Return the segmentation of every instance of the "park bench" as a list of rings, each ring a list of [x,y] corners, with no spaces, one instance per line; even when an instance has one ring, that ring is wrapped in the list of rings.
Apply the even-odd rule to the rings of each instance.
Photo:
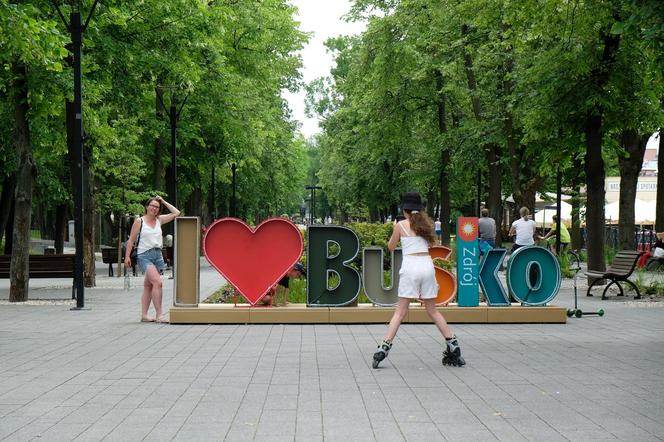
[[[29,278],[74,278],[75,254],[51,254],[49,255],[29,255]],[[0,255],[0,279],[10,279],[10,269],[11,255]],[[72,299],[74,298],[75,290],[75,284],[72,284]]]
[[[629,284],[636,292],[635,299],[640,299],[641,296],[637,286],[633,282],[628,279],[634,271],[638,260],[643,252],[628,250],[623,250],[616,254],[612,263],[604,272],[598,271],[587,271],[586,275],[592,278],[596,278],[589,286],[587,292],[587,296],[592,296],[591,291],[594,285],[605,279],[610,281],[604,289],[602,296],[603,300],[607,299],[606,294],[609,288],[615,283],[618,287],[620,292],[617,296],[623,296],[624,294],[621,282]]]
[[[113,278],[114,274],[113,265],[117,263],[117,248],[113,247],[103,246],[101,248],[102,258],[102,262],[109,265],[108,276]],[[133,276],[136,276],[136,263],[132,262],[132,270]],[[121,262],[123,262],[125,254],[125,249],[126,248],[122,247],[121,254]]]
[[[101,250],[102,258],[103,263],[109,265],[108,270],[108,276],[110,277],[114,276],[113,265],[117,263],[118,259],[117,252],[117,248],[101,246]],[[124,255],[124,249],[123,247],[121,254],[122,258]]]

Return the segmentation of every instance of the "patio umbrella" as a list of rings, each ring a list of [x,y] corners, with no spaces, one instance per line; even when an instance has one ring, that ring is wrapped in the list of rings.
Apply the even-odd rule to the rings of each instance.
[[[551,205],[546,205],[543,209],[536,212],[534,216],[535,223],[544,227],[549,227],[553,222],[552,218],[556,213],[556,207],[555,203]],[[571,221],[572,205],[561,200],[561,217],[563,221]]]
[[[635,224],[654,224],[656,216],[656,201],[644,201],[639,199],[635,199],[634,220]],[[605,218],[610,221],[610,223],[616,222],[620,219],[619,208],[619,200],[605,205]]]

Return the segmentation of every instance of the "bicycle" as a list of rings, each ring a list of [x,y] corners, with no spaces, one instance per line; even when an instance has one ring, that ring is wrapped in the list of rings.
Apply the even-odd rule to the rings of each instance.
[[[577,251],[572,249],[567,246],[563,246],[563,251],[562,255],[557,255],[555,249],[555,235],[549,239],[544,241],[546,243],[545,247],[549,250],[555,255],[559,257],[562,265],[565,261],[568,265],[569,270],[575,273],[579,272],[581,268],[581,260]]]

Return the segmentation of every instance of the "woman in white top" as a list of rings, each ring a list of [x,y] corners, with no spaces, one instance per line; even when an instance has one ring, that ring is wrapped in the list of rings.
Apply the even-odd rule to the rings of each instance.
[[[436,325],[446,341],[446,347],[443,353],[443,364],[461,366],[465,364],[456,336],[452,334],[446,321],[435,305],[438,289],[433,262],[429,252],[429,246],[435,243],[433,225],[427,214],[421,211],[423,207],[419,193],[415,192],[407,192],[402,195],[401,207],[406,219],[402,221],[395,223],[391,237],[388,243],[388,247],[392,252],[400,241],[402,246],[403,259],[401,268],[399,272],[398,303],[393,316],[389,324],[387,334],[374,355],[373,368],[377,368],[379,363],[386,358],[398,329],[406,315],[412,299],[419,299],[424,305],[427,313]]]
[[[162,288],[161,275],[165,266],[162,254],[162,233],[161,226],[171,221],[180,214],[180,211],[159,196],[147,200],[145,207],[145,214],[134,221],[127,244],[124,264],[127,267],[131,266],[131,253],[134,245],[137,249],[137,263],[145,275],[144,285],[141,300],[141,322],[169,322],[163,317],[162,308]],[[156,314],[155,318],[148,317],[148,310],[151,302],[153,304]],[[168,214],[160,215],[162,204],[169,210]],[[138,244],[135,243],[138,236]]]
[[[516,236],[511,252],[513,252],[521,247],[526,246],[534,245],[537,236],[536,231],[536,224],[529,216],[530,213],[528,207],[523,207],[519,210],[521,218],[513,222],[509,232],[509,236]]]

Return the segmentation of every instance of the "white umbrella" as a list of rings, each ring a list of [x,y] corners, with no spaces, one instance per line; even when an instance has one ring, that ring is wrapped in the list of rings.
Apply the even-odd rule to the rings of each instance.
[[[619,218],[619,201],[615,201],[615,202],[605,205],[605,214],[604,216],[606,220],[610,220],[611,223],[615,221],[617,222]]]
[[[635,199],[634,222],[637,224],[652,224],[655,222],[656,214],[656,201],[644,201],[639,199]],[[619,209],[619,201],[616,201],[605,206],[605,219],[617,222],[620,218]]]
[[[636,198],[635,203],[635,223],[640,224],[654,224],[656,219],[656,200],[648,201],[647,202]]]
[[[534,217],[535,223],[544,227],[549,227],[553,222],[552,218],[556,213],[556,205],[554,204],[552,205],[547,205],[541,210],[535,213]],[[561,217],[563,221],[571,221],[572,205],[561,200]]]
[[[535,209],[541,209],[550,205],[555,205],[556,201],[556,193],[551,192],[541,193],[537,192],[535,200]],[[561,202],[572,200],[572,195],[561,194]],[[513,196],[514,195],[510,195],[505,201],[509,203],[515,203]]]

